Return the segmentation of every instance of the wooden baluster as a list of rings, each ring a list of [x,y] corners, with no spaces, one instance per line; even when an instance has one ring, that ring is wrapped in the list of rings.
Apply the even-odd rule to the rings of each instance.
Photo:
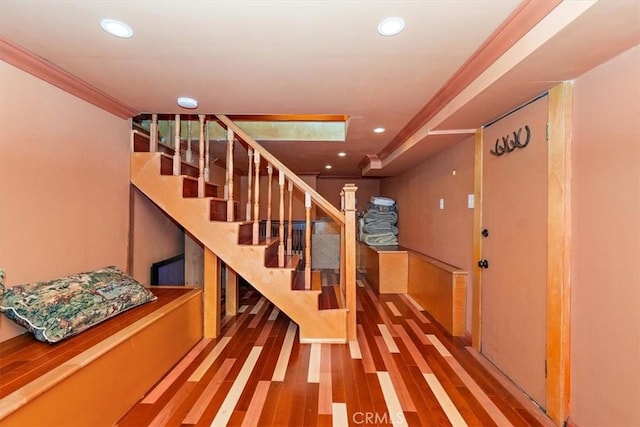
[[[210,146],[209,125],[209,121],[205,121],[205,161],[204,174],[204,178],[206,182],[211,182],[210,167]],[[226,194],[225,197],[226,200]],[[225,188],[226,190],[226,185]]]
[[[204,127],[205,115],[199,115],[200,126],[199,143],[199,163],[198,192],[198,197],[204,197],[205,189],[205,170],[204,147]]]
[[[175,118],[175,130],[174,145],[173,168],[173,175],[181,175],[181,145],[180,124],[181,126],[180,119],[180,115],[176,113]]]
[[[267,169],[268,178],[267,189],[268,193],[267,198],[267,209],[266,232],[266,239],[270,239],[272,236],[271,224],[272,206],[272,177],[273,169],[272,165],[268,162]]]
[[[252,244],[257,245],[259,241],[259,203],[260,177],[259,173],[260,163],[260,152],[255,151],[254,156],[255,174],[254,203],[253,235]]]
[[[356,214],[356,204],[355,195],[357,188],[354,184],[346,184],[343,190],[345,194],[345,207],[344,211],[345,217],[345,234],[344,238],[345,250],[345,298],[348,311],[347,316],[347,335],[349,340],[356,340]]]
[[[288,196],[289,202],[288,211],[288,215],[287,240],[287,255],[292,255],[292,246],[293,224],[292,212],[293,194],[293,182],[289,180],[288,185]]]
[[[248,157],[249,161],[248,174],[248,194],[246,207],[246,211],[245,220],[247,221],[251,221],[251,210],[252,188],[252,174],[253,150],[250,148],[248,148]]]
[[[305,235],[305,289],[311,289],[311,221],[310,217],[311,207],[311,196],[309,193],[305,193],[305,216],[306,220]]]
[[[152,114],[152,119],[150,127],[150,152],[157,152],[158,150],[158,115],[156,114]]]
[[[285,250],[284,247],[284,195],[285,177],[283,172],[279,170],[279,188],[280,192],[279,215],[279,237],[278,260],[278,267],[284,267]]]
[[[226,197],[227,201],[227,221],[231,222],[235,220],[234,210],[233,181],[234,166],[233,155],[233,151],[234,135],[233,130],[227,128],[227,157],[226,180],[226,185],[227,193]]]
[[[190,164],[192,164],[193,158],[192,148],[191,143],[191,119],[187,120],[187,134],[186,138],[187,146],[186,150],[185,161]]]

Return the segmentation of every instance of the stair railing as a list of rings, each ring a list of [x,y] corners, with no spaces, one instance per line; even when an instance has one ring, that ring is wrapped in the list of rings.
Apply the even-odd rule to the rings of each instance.
[[[245,221],[252,222],[252,244],[258,244],[260,237],[260,189],[261,169],[266,170],[268,187],[266,199],[267,223],[267,238],[278,237],[278,266],[285,267],[286,257],[293,255],[293,191],[300,191],[304,196],[305,227],[304,250],[304,270],[305,288],[310,289],[312,278],[312,238],[311,212],[314,205],[329,216],[340,228],[339,270],[340,270],[339,296],[344,302],[348,311],[348,339],[356,339],[356,256],[355,251],[356,241],[355,197],[357,186],[347,183],[341,194],[341,210],[335,207],[225,115],[199,115],[199,140],[197,157],[192,154],[190,119],[187,125],[187,136],[183,139],[181,133],[181,115],[175,114],[172,126],[168,122],[167,133],[174,131],[172,149],[158,140],[159,130],[158,114],[152,114],[149,128],[148,143],[149,151],[163,151],[168,154],[172,151],[173,167],[173,175],[181,175],[184,161],[197,158],[198,197],[205,197],[205,183],[210,180],[211,135],[209,131],[211,122],[217,122],[226,132],[226,155],[224,191],[223,197],[227,202],[227,221],[236,221],[234,205],[234,145],[237,141],[248,153],[247,183],[247,200],[245,210]],[[272,201],[271,180],[274,169],[278,172],[279,205],[277,210],[279,219],[277,233],[274,237],[271,225]],[[168,134],[165,142],[170,139]]]

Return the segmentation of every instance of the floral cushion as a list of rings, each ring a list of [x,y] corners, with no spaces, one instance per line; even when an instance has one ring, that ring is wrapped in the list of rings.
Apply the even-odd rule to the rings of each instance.
[[[5,290],[3,284],[4,272],[0,269],[0,290],[3,294],[0,300],[0,310],[7,317],[25,328],[41,341],[54,343],[73,335],[131,308],[158,299],[148,289],[115,267],[111,266],[103,269],[78,274],[54,280],[10,287]]]

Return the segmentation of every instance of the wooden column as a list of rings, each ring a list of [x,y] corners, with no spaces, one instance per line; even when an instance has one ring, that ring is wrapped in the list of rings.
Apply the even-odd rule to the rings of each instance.
[[[266,230],[266,239],[270,239],[272,236],[271,228],[272,204],[272,179],[273,169],[272,165],[268,162],[267,169],[268,178],[267,183],[267,189],[268,193],[267,198],[267,209]]]
[[[152,114],[152,120],[150,126],[150,152],[157,152],[158,150],[158,115],[156,114]]]
[[[284,195],[285,177],[283,172],[279,170],[279,188],[280,192],[279,205],[279,237],[278,260],[278,267],[284,267],[285,252],[284,243]]]
[[[225,289],[225,310],[227,315],[233,316],[237,315],[239,297],[238,294],[238,276],[236,272],[227,265],[226,264]]]
[[[198,193],[198,197],[204,197],[205,189],[205,155],[204,150],[205,142],[204,133],[205,119],[205,115],[199,115],[200,126],[199,141],[199,162]]]
[[[340,291],[343,298],[346,294],[345,281],[346,277],[345,272],[345,225],[341,223],[340,228],[340,253],[339,257],[340,261]],[[344,215],[345,205],[345,198],[344,191],[341,191],[340,195],[341,197],[341,211]]]
[[[248,157],[249,161],[248,170],[248,180],[247,178],[248,186],[248,191],[246,207],[246,211],[245,220],[247,221],[251,221],[251,211],[252,203],[251,205],[252,195],[252,180],[253,158],[253,152],[252,148],[248,148]]]
[[[180,124],[180,115],[176,113],[175,118],[175,128],[174,145],[173,168],[173,175],[181,175],[181,147]]]
[[[570,393],[571,347],[571,172],[573,82],[564,82],[549,90],[548,181],[548,192],[547,295],[547,342],[546,359],[547,365],[546,404],[547,414],[560,426],[569,416]]]
[[[211,182],[210,167],[210,146],[209,127],[209,123],[207,120],[205,123],[205,158],[204,177],[206,182]],[[225,188],[226,190],[226,185]]]
[[[344,211],[345,219],[345,234],[344,238],[345,254],[345,277],[346,303],[348,311],[347,316],[347,335],[349,340],[355,340],[356,339],[356,235],[356,193],[357,187],[353,184],[346,184],[343,189],[344,193],[345,207]]]
[[[305,289],[311,289],[311,220],[310,216],[311,208],[311,196],[309,193],[305,193],[305,216],[306,220],[305,235]]]
[[[184,232],[184,284],[188,286],[196,286],[200,287],[204,286],[204,246],[188,232]]]
[[[289,180],[288,185],[288,198],[289,202],[288,209],[288,216],[287,239],[287,244],[286,242],[287,250],[287,255],[292,255],[292,237],[293,229],[292,224],[293,220],[292,215],[293,191],[293,182]]]
[[[260,152],[255,151],[254,155],[255,175],[254,197],[253,220],[253,231],[252,244],[257,245],[259,241],[259,203],[260,181],[259,183],[260,176],[259,172],[260,164]]]
[[[231,222],[235,220],[234,212],[233,181],[234,171],[233,148],[234,138],[234,134],[232,129],[227,129],[227,156],[226,179],[226,186],[227,214],[227,221]]]
[[[191,119],[187,120],[187,133],[186,140],[187,146],[185,156],[185,161],[190,164],[192,164],[193,160],[193,156],[191,140]]]
[[[220,335],[221,317],[221,292],[220,269],[220,260],[210,249],[205,247],[204,252],[204,338],[216,338]]]
[[[481,313],[482,303],[482,268],[476,264],[482,257],[482,238],[483,218],[482,214],[483,198],[483,128],[478,128],[475,133],[474,150],[474,213],[473,240],[472,303],[472,347],[479,352],[481,351],[482,325],[481,326],[482,319]]]

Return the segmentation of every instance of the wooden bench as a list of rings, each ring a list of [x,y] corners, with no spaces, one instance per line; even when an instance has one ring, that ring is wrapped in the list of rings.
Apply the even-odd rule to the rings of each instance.
[[[465,336],[467,277],[467,272],[449,264],[400,246],[369,246],[360,242],[358,248],[359,252],[358,265],[360,269],[364,271],[368,281],[375,290],[382,294],[387,293],[407,293],[417,302],[453,336]]]
[[[467,272],[456,267],[419,253],[411,251],[408,258],[408,288],[407,293],[415,300],[453,336],[465,336],[466,311]]]
[[[361,242],[358,244],[359,254],[359,266],[365,273],[368,281],[375,290],[382,294],[387,293],[407,293],[408,269],[408,249],[398,246],[369,246]]]
[[[5,426],[50,425],[79,426],[114,425],[132,405],[202,338],[202,290],[184,287],[153,287],[152,292],[158,296],[158,300],[132,309],[77,335],[53,345],[37,341],[28,333],[0,343],[0,425]]]

